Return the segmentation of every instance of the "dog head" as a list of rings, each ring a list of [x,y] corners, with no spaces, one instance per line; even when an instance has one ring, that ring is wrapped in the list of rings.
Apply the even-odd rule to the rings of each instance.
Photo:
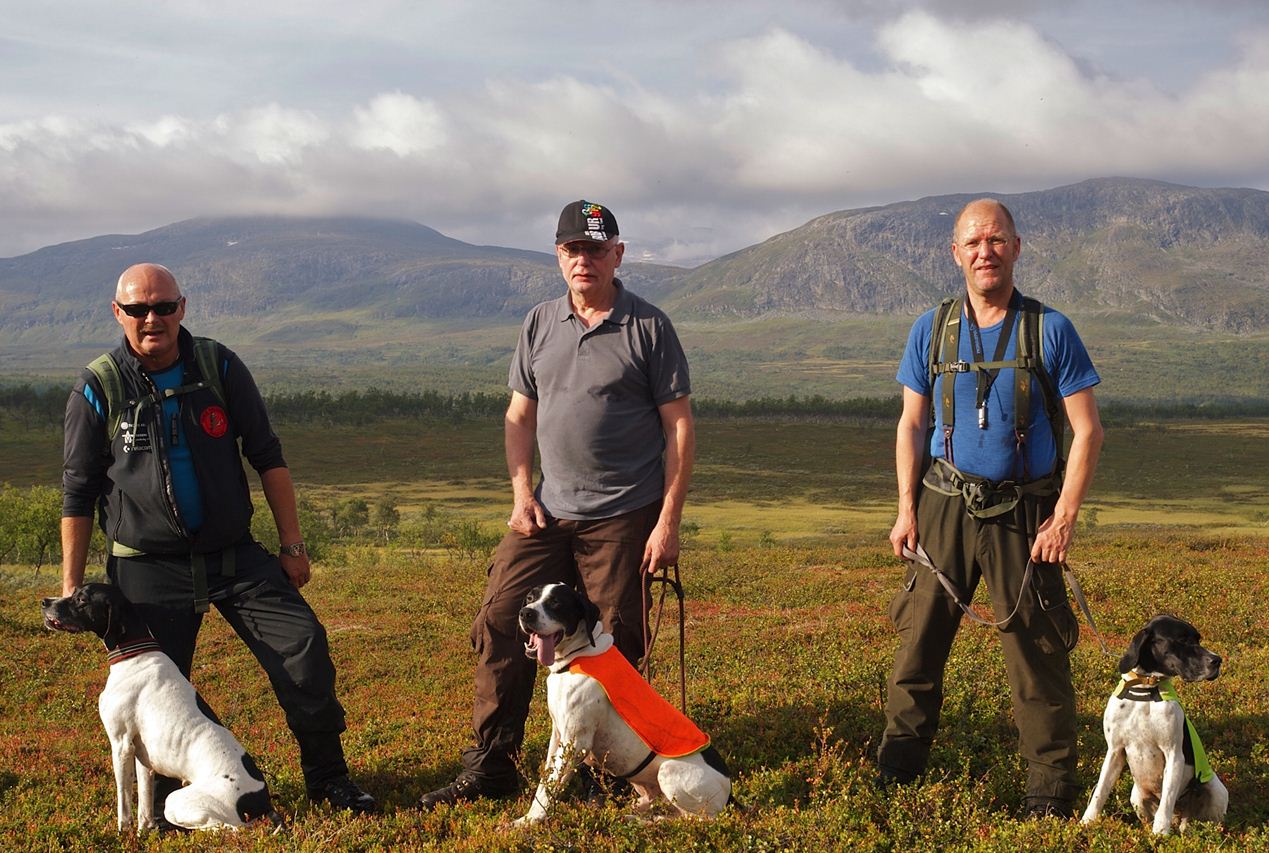
[[[1213,680],[1218,677],[1222,659],[1202,646],[1199,632],[1189,623],[1171,615],[1160,615],[1153,619],[1135,635],[1119,665],[1120,674],[1135,670],[1144,675],[1179,677],[1187,681]]]
[[[41,601],[45,627],[51,630],[73,633],[90,632],[101,638],[108,648],[115,648],[126,637],[136,630],[140,621],[130,603],[116,587],[107,584],[89,583],[78,587],[68,596],[57,598],[45,598]]]
[[[571,648],[587,644],[594,644],[593,633],[599,618],[598,608],[582,593],[565,584],[553,583],[534,588],[528,594],[518,617],[520,627],[530,637],[525,646],[527,656],[536,658],[541,665],[549,666],[554,662],[557,645],[563,644]]]

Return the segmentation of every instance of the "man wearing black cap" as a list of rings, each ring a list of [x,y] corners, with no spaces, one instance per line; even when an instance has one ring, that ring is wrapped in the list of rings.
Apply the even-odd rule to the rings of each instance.
[[[424,808],[484,797],[508,797],[520,790],[516,765],[538,663],[527,657],[516,619],[528,592],[539,585],[560,581],[582,589],[597,606],[620,651],[635,664],[642,655],[647,615],[644,603],[650,573],[678,561],[680,520],[693,462],[695,445],[687,361],[666,314],[626,289],[615,275],[624,251],[612,211],[583,199],[565,206],[556,233],[556,257],[569,290],[563,296],[536,306],[525,319],[510,371],[511,402],[505,417],[505,445],[514,498],[508,532],[497,548],[471,636],[477,656],[473,721],[475,744],[463,753],[463,769],[453,783],[420,798]],[[535,442],[540,455],[542,476],[535,490],[532,477]]]

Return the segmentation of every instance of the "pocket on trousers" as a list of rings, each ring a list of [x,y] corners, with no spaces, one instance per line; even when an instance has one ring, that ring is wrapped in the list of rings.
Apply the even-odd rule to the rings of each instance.
[[[496,591],[489,588],[487,583],[484,595],[480,606],[474,618],[470,632],[470,639],[473,650],[479,654],[482,650],[486,633],[485,628],[486,615]],[[491,573],[494,565],[491,561],[486,572],[487,578]]]
[[[1054,566],[1038,567],[1032,581],[1040,611],[1040,622],[1037,626],[1037,644],[1044,653],[1052,654],[1061,648],[1068,652],[1074,650],[1079,638],[1079,625],[1069,601],[1060,571]]]
[[[902,634],[907,631],[911,624],[912,601],[918,568],[915,564],[909,564],[901,588],[894,596],[890,604],[888,613],[890,620],[896,631]]]

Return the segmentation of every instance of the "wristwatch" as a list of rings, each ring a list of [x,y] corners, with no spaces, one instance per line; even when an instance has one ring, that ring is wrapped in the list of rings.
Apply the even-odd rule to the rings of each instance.
[[[280,546],[280,553],[294,557],[307,556],[307,551],[304,541]]]

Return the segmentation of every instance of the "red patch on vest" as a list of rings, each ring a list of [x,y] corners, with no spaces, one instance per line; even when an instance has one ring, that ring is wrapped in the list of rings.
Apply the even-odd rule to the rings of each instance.
[[[213,405],[203,411],[200,418],[201,426],[208,435],[214,438],[220,438],[226,434],[228,427],[228,419],[225,410],[219,406]]]

